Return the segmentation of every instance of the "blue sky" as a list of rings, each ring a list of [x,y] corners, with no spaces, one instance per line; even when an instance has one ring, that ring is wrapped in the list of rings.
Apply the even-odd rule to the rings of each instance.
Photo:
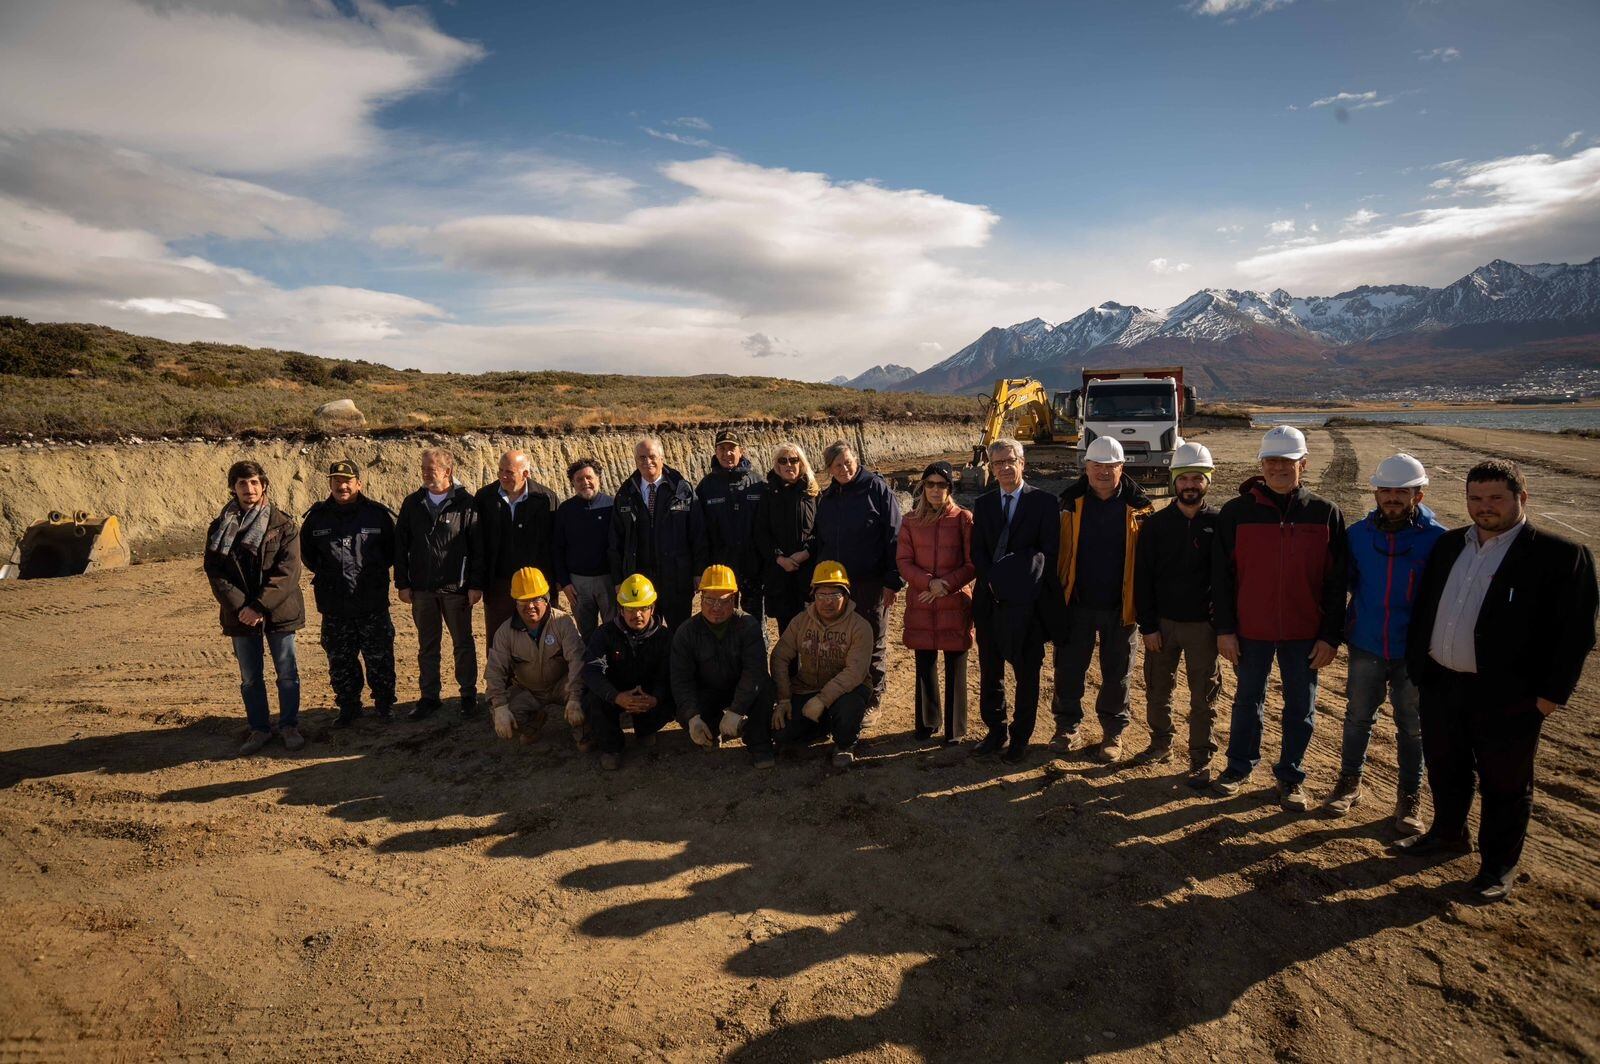
[[[1600,253],[1600,10],[1593,1],[1349,0],[935,4],[454,3],[399,7],[372,0],[235,0],[143,6],[135,0],[82,0],[58,6],[0,2],[0,309],[38,319],[92,320],[176,339],[223,339],[434,368],[549,367],[668,372],[720,369],[816,379],[890,360],[924,368],[990,326],[1037,316],[1057,322],[1105,299],[1167,307],[1202,287],[1258,287],[1321,295],[1360,283],[1446,283],[1487,259],[1582,261]]]

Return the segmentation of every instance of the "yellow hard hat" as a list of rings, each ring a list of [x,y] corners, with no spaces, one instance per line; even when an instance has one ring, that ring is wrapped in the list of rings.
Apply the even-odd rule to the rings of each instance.
[[[651,581],[641,574],[636,573],[624,579],[617,589],[617,601],[620,606],[633,608],[651,606],[657,601],[657,593]]]
[[[845,589],[850,589],[850,583],[846,570],[840,563],[833,561],[824,561],[816,567],[811,582],[812,588],[824,584],[842,585]]]
[[[700,581],[699,588],[700,592],[737,592],[738,588],[735,574],[729,566],[717,564],[706,567]]]
[[[515,600],[524,601],[547,596],[550,591],[548,581],[540,569],[533,567],[524,567],[514,572],[511,582],[511,597]]]

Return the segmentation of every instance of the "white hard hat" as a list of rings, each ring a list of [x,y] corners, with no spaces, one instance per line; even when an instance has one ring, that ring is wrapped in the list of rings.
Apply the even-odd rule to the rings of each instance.
[[[1370,483],[1377,488],[1408,488],[1425,486],[1430,482],[1423,465],[1417,458],[1402,452],[1384,459],[1379,465],[1375,474],[1370,477]]]
[[[1210,451],[1202,444],[1186,441],[1182,441],[1173,454],[1172,468],[1175,475],[1179,470],[1214,472],[1214,463]]]
[[[1297,460],[1305,457],[1308,452],[1305,436],[1301,430],[1289,425],[1277,425],[1270,429],[1263,438],[1257,459],[1274,458],[1283,458]]]
[[[1085,452],[1085,461],[1108,464],[1125,462],[1125,455],[1121,444],[1115,439],[1103,436],[1098,436],[1088,446]]]

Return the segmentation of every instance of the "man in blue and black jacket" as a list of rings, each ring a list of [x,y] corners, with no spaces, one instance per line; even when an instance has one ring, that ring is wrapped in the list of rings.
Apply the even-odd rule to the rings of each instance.
[[[755,620],[765,642],[765,625],[762,560],[757,556],[754,543],[754,524],[757,508],[766,490],[765,477],[753,469],[734,429],[722,429],[716,434],[714,458],[710,470],[700,481],[696,490],[704,511],[709,553],[708,564],[726,565],[735,572],[739,588],[739,608]]]
[[[1385,459],[1371,478],[1377,508],[1347,529],[1350,600],[1346,622],[1349,662],[1340,777],[1324,808],[1331,814],[1343,816],[1360,802],[1362,777],[1372,728],[1387,691],[1394,713],[1397,735],[1399,777],[1395,817],[1396,828],[1403,836],[1421,833],[1420,790],[1424,774],[1418,691],[1406,667],[1407,631],[1423,568],[1434,545],[1447,530],[1421,502],[1428,479],[1421,461],[1402,452]]]

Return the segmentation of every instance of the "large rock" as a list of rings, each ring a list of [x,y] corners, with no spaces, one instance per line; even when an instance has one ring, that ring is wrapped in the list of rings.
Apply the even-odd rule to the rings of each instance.
[[[332,401],[319,406],[313,414],[313,426],[316,431],[327,433],[339,433],[365,430],[367,423],[366,418],[351,399],[346,398]]]

